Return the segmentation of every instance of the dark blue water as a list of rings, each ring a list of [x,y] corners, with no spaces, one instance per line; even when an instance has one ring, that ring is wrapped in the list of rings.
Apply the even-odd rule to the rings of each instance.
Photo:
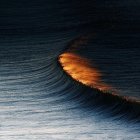
[[[59,140],[72,140],[76,139],[83,140],[91,139],[102,140],[121,140],[125,139],[130,140],[137,140],[140,138],[139,129],[139,108],[137,113],[130,108],[123,108],[125,104],[108,103],[99,97],[95,98],[97,91],[88,88],[71,79],[62,69],[57,60],[58,56],[65,51],[69,42],[79,36],[87,34],[93,34],[92,38],[88,44],[82,47],[77,50],[80,55],[89,58],[104,74],[103,80],[120,90],[120,94],[127,96],[134,97],[139,101],[140,95],[140,50],[139,46],[140,42],[140,4],[139,0],[118,0],[96,1],[90,0],[86,2],[85,0],[78,1],[50,0],[32,1],[22,0],[20,1],[13,0],[0,2],[0,140],[25,140],[30,139],[51,140],[55,139]]]

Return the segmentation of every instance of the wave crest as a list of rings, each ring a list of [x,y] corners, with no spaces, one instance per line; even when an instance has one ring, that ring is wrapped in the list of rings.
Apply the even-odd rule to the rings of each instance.
[[[97,90],[100,95],[104,98],[105,102],[111,102],[111,105],[114,101],[114,105],[117,101],[117,103],[122,104],[122,103],[126,105],[125,108],[126,110],[126,107],[129,111],[130,107],[136,114],[138,113],[139,115],[140,111],[140,104],[139,100],[135,99],[131,97],[126,96],[122,96],[115,88],[108,84],[103,82],[102,79],[102,75],[103,75],[100,70],[93,66],[88,59],[82,57],[76,53],[76,48],[88,42],[88,37],[79,37],[69,43],[68,48],[66,51],[59,56],[58,60],[64,71],[71,77],[75,80],[83,84],[84,85],[96,90]]]

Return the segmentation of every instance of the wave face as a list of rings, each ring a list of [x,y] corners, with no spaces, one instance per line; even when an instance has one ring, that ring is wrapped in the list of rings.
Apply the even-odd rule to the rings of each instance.
[[[139,104],[140,102],[139,98],[134,98],[130,96],[122,96],[115,88],[108,84],[103,82],[102,79],[103,74],[94,66],[92,65],[88,59],[81,57],[77,54],[75,53],[77,46],[78,48],[80,47],[79,45],[85,44],[85,38],[81,37],[77,39],[76,39],[71,43],[67,51],[60,55],[58,60],[64,71],[71,77],[75,80],[91,88],[96,89],[102,92],[102,94],[107,93],[111,95],[109,96],[114,96],[114,98],[116,97],[128,102],[134,102]],[[140,113],[140,110],[139,111]]]
[[[61,140],[86,139],[90,140],[95,139],[118,140],[122,139],[133,140],[139,139],[140,136],[139,131],[140,112],[135,109],[140,107],[136,105],[130,106],[123,102],[117,102],[106,96],[100,96],[96,90],[87,87],[74,80],[65,73],[57,60],[60,55],[71,46],[71,41],[80,35],[87,34],[93,34],[91,41],[82,47],[76,48],[79,57],[84,57],[91,60],[90,63],[96,63],[97,67],[106,75],[100,83],[108,83],[122,91],[121,93],[139,99],[139,71],[140,65],[139,60],[139,18],[139,1],[105,1],[94,1],[90,0],[87,2],[83,0],[79,1],[50,0],[32,1],[22,0],[16,1],[0,2],[0,139],[5,140],[29,140],[40,139]],[[96,78],[100,80],[100,71],[96,70]],[[90,75],[90,70],[88,74]]]

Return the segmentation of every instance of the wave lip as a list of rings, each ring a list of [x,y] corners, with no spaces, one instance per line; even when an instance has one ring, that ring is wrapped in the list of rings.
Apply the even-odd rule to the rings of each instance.
[[[76,53],[76,48],[86,43],[88,39],[88,37],[80,37],[70,42],[70,43],[67,50],[59,56],[58,60],[64,71],[71,77],[75,80],[89,87],[97,90],[101,92],[105,96],[110,98],[110,96],[118,100],[124,101],[130,103],[140,105],[140,101],[134,98],[126,96],[121,95],[114,87],[102,81],[102,73],[97,68],[93,67],[88,59],[84,58],[80,56]]]
[[[61,55],[60,54],[59,60],[61,63],[64,70],[74,79],[84,84],[85,85],[89,86],[93,88],[96,88],[102,91],[105,90],[103,91],[111,90],[112,87],[108,85],[101,81],[101,76],[102,76],[101,72],[97,69],[93,67],[92,66],[86,58],[83,58],[76,54],[68,52],[65,53]]]

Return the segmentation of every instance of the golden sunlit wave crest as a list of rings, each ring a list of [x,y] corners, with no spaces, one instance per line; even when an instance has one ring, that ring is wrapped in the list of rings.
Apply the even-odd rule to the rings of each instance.
[[[134,102],[139,104],[140,102],[137,100],[133,98],[129,97],[123,96],[112,86],[102,81],[102,72],[92,65],[91,65],[90,61],[86,58],[84,58],[77,54],[76,51],[77,47],[86,43],[87,43],[89,37],[79,37],[79,38],[74,40],[68,45],[68,49],[62,54],[59,56],[58,60],[64,71],[71,77],[75,80],[91,88],[92,88],[96,89],[100,91],[104,94],[111,96],[116,97],[122,100],[129,102]]]
[[[112,87],[108,85],[101,81],[101,77],[102,75],[100,71],[92,66],[86,58],[83,58],[76,54],[68,52],[65,53],[61,55],[60,54],[59,60],[61,63],[64,70],[74,79],[84,84],[85,85],[89,86],[93,88],[97,88],[97,89],[106,91],[111,90]]]

